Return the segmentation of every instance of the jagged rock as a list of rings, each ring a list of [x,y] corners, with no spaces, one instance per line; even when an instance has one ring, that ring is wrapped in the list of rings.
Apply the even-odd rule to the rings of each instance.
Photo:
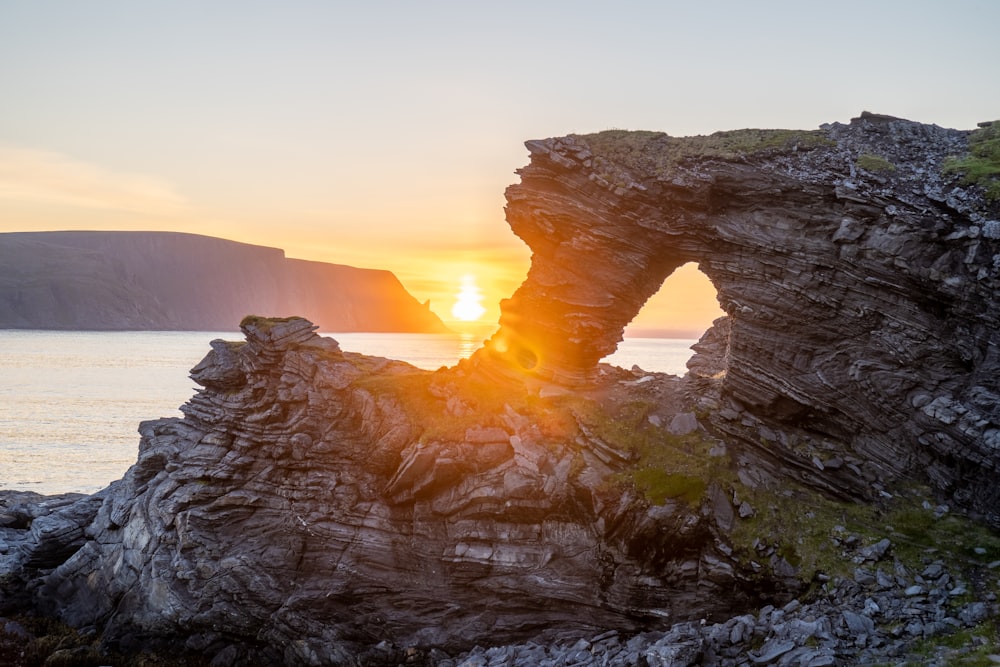
[[[985,220],[998,217],[980,198],[927,166],[964,147],[966,133],[867,115],[817,133],[751,134],[760,151],[705,148],[677,157],[688,144],[662,135],[617,133],[529,142],[532,161],[508,193],[508,220],[535,253],[527,281],[503,307],[500,331],[471,360],[431,373],[399,362],[344,352],[305,318],[244,318],[245,343],[216,341],[191,376],[202,388],[181,410],[184,417],[142,422],[138,460],[123,478],[92,498],[0,498],[0,598],[7,607],[49,614],[102,638],[105,649],[190,651],[217,664],[589,664],[695,664],[855,664],[904,655],[908,641],[980,622],[996,610],[995,598],[958,607],[947,569],[891,562],[891,542],[840,527],[822,541],[859,565],[852,578],[817,572],[808,583],[794,547],[767,534],[737,545],[735,535],[815,492],[851,500],[890,498],[889,483],[920,478],[997,523],[997,275],[1000,252]],[[695,260],[715,284],[728,315],[704,335],[685,378],[598,366],[632,316],[672,269]],[[895,166],[891,173],[871,173],[873,151]],[[810,582],[818,587],[811,601],[791,599]]]
[[[903,476],[922,475],[964,507],[975,509],[1000,527],[997,442],[1000,429],[1000,244],[993,236],[998,206],[940,171],[946,157],[963,153],[969,133],[868,113],[846,124],[832,123],[815,132],[746,131],[679,139],[656,133],[615,131],[526,142],[532,161],[518,172],[522,182],[508,187],[506,214],[512,230],[532,248],[532,265],[525,283],[502,306],[501,327],[479,355],[483,363],[571,386],[588,383],[600,358],[614,351],[627,324],[676,267],[694,261],[714,284],[726,316],[696,347],[711,358],[689,363],[693,373],[719,383],[719,392],[781,438],[766,438],[719,413],[711,416],[716,427],[775,461],[778,477],[792,475],[816,486],[857,498]],[[822,448],[844,461],[861,456],[866,465],[816,466],[811,462]]]
[[[343,657],[384,641],[399,647],[436,647],[454,652],[483,639],[514,641],[557,631],[637,631],[666,616],[720,616],[756,597],[756,581],[743,575],[718,529],[734,516],[725,490],[712,492],[722,519],[714,520],[713,500],[653,504],[612,479],[628,465],[631,454],[588,432],[595,428],[560,405],[563,398],[542,399],[455,368],[429,373],[406,364],[341,352],[335,341],[316,336],[314,325],[300,317],[278,320],[248,317],[244,321],[245,344],[215,342],[191,375],[203,388],[182,408],[183,418],[143,422],[138,460],[123,478],[103,492],[33,521],[18,546],[17,569],[38,572],[34,606],[75,626],[100,631],[108,648],[174,646],[179,632],[192,648],[221,662],[243,662],[257,650],[264,662],[341,664]],[[448,400],[461,393],[472,404],[490,399],[497,392],[501,408],[453,417]],[[630,397],[613,374],[594,395]],[[681,380],[666,376],[642,385],[643,392],[658,393]],[[771,594],[788,597],[794,590],[780,586]],[[690,654],[670,646],[659,653]]]
[[[886,537],[874,544],[860,549],[858,553],[861,560],[880,561],[885,557],[892,545],[891,541]]]
[[[671,421],[668,427],[668,432],[674,435],[686,435],[693,432],[699,428],[697,419],[694,413],[686,412],[684,413],[678,413]]]

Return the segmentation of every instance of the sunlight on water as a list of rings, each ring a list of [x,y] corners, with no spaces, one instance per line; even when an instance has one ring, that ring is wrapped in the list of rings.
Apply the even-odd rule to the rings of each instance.
[[[94,492],[120,476],[136,459],[139,437],[137,431],[139,421],[180,415],[178,407],[194,393],[195,383],[188,378],[188,371],[208,352],[208,341],[217,337],[237,338],[238,334],[171,332],[42,332],[0,331],[0,488],[12,488],[49,493],[68,491]]]
[[[690,347],[696,343],[697,339],[633,338],[627,338],[620,343],[616,352],[601,361],[628,369],[637,366],[646,371],[662,372],[682,376],[687,372],[686,363],[694,353]]]
[[[197,386],[187,374],[207,353],[211,339],[240,340],[241,333],[185,332],[65,332],[0,330],[0,488],[36,491],[40,493],[95,492],[119,477],[136,461],[139,440],[138,425],[143,420],[181,416],[178,407],[193,395]],[[453,365],[477,350],[488,336],[481,332],[448,334],[395,334],[331,333],[344,350],[404,360],[427,370]],[[683,374],[693,341],[664,339],[627,339],[607,361],[629,369],[634,363],[647,370]]]
[[[483,337],[470,333],[440,334],[349,333],[323,334],[336,339],[344,351],[384,357],[406,361],[420,368],[431,370],[435,370],[443,366],[454,366],[459,359],[467,358],[483,345]]]

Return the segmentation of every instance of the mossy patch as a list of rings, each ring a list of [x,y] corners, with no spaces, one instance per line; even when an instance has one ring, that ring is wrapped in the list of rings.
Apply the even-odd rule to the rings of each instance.
[[[632,458],[627,468],[613,477],[613,483],[632,486],[652,504],[661,504],[671,499],[683,500],[693,507],[698,506],[704,498],[709,481],[727,481],[733,478],[727,457],[710,455],[710,451],[717,442],[699,430],[683,436],[674,435],[650,422],[649,417],[655,407],[653,402],[631,401],[619,406],[603,406],[593,402],[579,402],[575,408],[576,417],[588,436],[597,438],[619,451],[628,452]]]
[[[267,331],[279,324],[285,323],[302,318],[296,317],[269,317],[254,315],[247,315],[240,321],[240,327],[254,326],[262,330]]]
[[[969,134],[968,142],[968,155],[948,158],[944,163],[943,172],[961,174],[963,184],[982,187],[988,200],[1000,202],[1000,120],[980,124],[983,126]]]
[[[938,516],[934,510],[912,501],[893,504],[881,518],[886,534],[893,542],[895,555],[904,562],[918,565],[930,550],[946,551],[950,560],[956,564],[973,565],[983,565],[1000,560],[1000,534],[986,526],[957,513],[948,512]]]
[[[844,543],[852,537],[856,542],[851,549],[872,545],[886,537],[892,541],[892,557],[913,570],[922,570],[930,560],[942,559],[960,568],[971,569],[981,568],[1000,559],[1000,533],[957,512],[937,513],[928,501],[930,494],[926,488],[901,489],[893,498],[880,504],[858,503],[839,501],[803,487],[789,485],[779,491],[738,487],[738,495],[752,505],[755,511],[752,517],[739,521],[731,535],[734,546],[742,557],[751,560],[758,558],[754,543],[769,545],[799,569],[799,577],[807,584],[819,573],[834,576],[849,577],[857,565],[846,555]]]
[[[758,547],[770,548],[799,570],[799,579],[808,584],[820,573],[832,576],[846,576],[854,567],[835,540],[862,526],[871,526],[875,512],[872,506],[835,500],[815,491],[791,485],[779,492],[763,489],[748,489],[740,487],[738,493],[740,500],[748,502],[754,510],[753,516],[738,521],[731,535],[734,547],[742,560],[749,561],[759,560]],[[865,543],[873,544],[883,537],[874,532],[863,539]]]
[[[598,160],[604,159],[640,173],[649,173],[661,178],[669,178],[675,171],[677,166],[686,160],[712,158],[724,160],[734,160],[768,151],[785,152],[813,149],[834,144],[823,130],[743,129],[689,137],[672,137],[664,133],[641,131],[611,130],[593,134],[576,136],[587,144]],[[598,164],[594,170],[601,172]]]
[[[1000,631],[994,621],[988,621],[974,627],[959,630],[950,634],[923,639],[913,648],[912,653],[930,660],[935,659],[934,663],[943,667],[994,667],[997,663],[990,656],[1000,653]]]
[[[634,470],[631,476],[636,486],[651,503],[662,504],[669,499],[681,499],[693,506],[697,506],[704,496],[707,486],[706,481],[700,478],[678,473],[670,473],[663,469],[651,467],[645,467]]]
[[[873,173],[888,173],[896,171],[896,166],[884,157],[868,153],[859,156],[855,163],[857,167]]]

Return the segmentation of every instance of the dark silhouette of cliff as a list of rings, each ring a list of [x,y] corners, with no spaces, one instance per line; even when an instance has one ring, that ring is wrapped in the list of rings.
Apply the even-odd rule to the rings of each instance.
[[[164,232],[126,232],[69,231],[0,234],[0,328],[83,330],[235,330],[243,317],[251,313],[275,316],[305,315],[327,331],[439,332],[448,330],[431,310],[408,293],[392,272],[286,258],[283,250],[191,234]]]

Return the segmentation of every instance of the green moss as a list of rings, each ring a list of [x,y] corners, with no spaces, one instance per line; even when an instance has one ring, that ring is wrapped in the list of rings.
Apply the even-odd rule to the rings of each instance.
[[[482,414],[455,414],[447,409],[446,401],[432,394],[430,390],[431,374],[424,371],[416,371],[406,374],[363,376],[355,385],[377,397],[386,398],[396,401],[407,416],[407,420],[421,436],[421,441],[436,440],[461,440],[468,428],[479,425],[493,425],[485,422]]]
[[[873,544],[884,538],[890,538],[894,558],[912,570],[923,570],[931,556],[966,569],[982,568],[1000,558],[1000,534],[988,527],[958,513],[946,513],[940,516],[923,506],[930,496],[927,489],[917,488],[902,490],[883,506],[839,501],[799,486],[787,485],[780,490],[737,488],[738,495],[753,506],[755,513],[752,517],[738,521],[731,535],[736,552],[746,561],[758,559],[754,542],[772,546],[778,554],[800,569],[799,578],[808,583],[820,572],[833,576],[850,577],[855,565],[838,541],[852,534],[859,540],[856,548]]]
[[[468,428],[504,427],[504,419],[509,410],[518,413],[535,426],[542,437],[560,441],[572,441],[579,433],[575,418],[568,408],[561,407],[557,402],[529,394],[523,386],[495,383],[478,376],[457,378],[446,374],[415,370],[410,372],[387,375],[363,376],[355,385],[370,392],[375,396],[391,398],[397,401],[422,441],[463,441]],[[451,389],[435,390],[432,385],[442,381],[455,383]],[[456,397],[462,406],[449,406],[448,397]]]
[[[588,402],[576,405],[577,416],[590,430],[594,435],[622,451],[629,451],[638,455],[651,444],[648,417],[654,405],[647,401],[631,401],[610,411],[594,402]]]
[[[675,436],[651,423],[648,418],[655,407],[654,403],[639,400],[612,407],[601,406],[595,402],[577,403],[574,408],[575,415],[587,435],[597,438],[619,451],[629,452],[631,457],[630,465],[611,480],[616,484],[631,486],[641,493],[651,504],[661,504],[671,499],[683,500],[693,507],[702,503],[709,481],[727,482],[734,478],[727,457],[709,456],[709,451],[717,442],[699,431],[683,436]]]
[[[917,565],[929,549],[946,549],[950,559],[956,563],[975,564],[986,564],[1000,559],[1000,535],[985,525],[973,521],[959,514],[948,513],[936,518],[934,511],[914,502],[892,506],[882,518],[882,522],[895,546],[894,551],[900,560]]]
[[[651,173],[663,178],[669,177],[680,163],[686,159],[711,158],[730,160],[767,151],[784,152],[813,149],[834,144],[823,131],[745,129],[719,132],[710,135],[676,138],[663,133],[640,131],[610,130],[594,134],[576,136],[588,144],[596,159],[595,171],[600,173],[602,159],[644,173]]]
[[[754,544],[759,543],[773,547],[778,555],[799,569],[799,578],[805,583],[811,582],[819,572],[832,576],[845,576],[853,571],[854,565],[833,538],[846,537],[847,531],[854,531],[863,526],[873,526],[875,510],[872,506],[835,500],[814,491],[790,485],[777,492],[763,488],[755,489],[740,488],[737,494],[754,508],[753,516],[738,521],[731,535],[734,548],[744,561],[759,560]],[[873,544],[884,536],[874,532],[862,539],[864,544]]]
[[[662,504],[670,499],[682,499],[692,506],[697,506],[704,496],[707,486],[705,480],[679,473],[671,473],[658,468],[647,467],[635,470],[632,476],[637,488],[642,491],[645,497],[655,504]]]
[[[940,653],[941,657],[934,663],[947,667],[989,667],[998,664],[989,657],[1000,652],[1000,634],[995,622],[988,621],[972,628],[962,629],[953,633],[923,639],[913,647],[912,654],[931,659]]]
[[[989,200],[1000,201],[1000,120],[986,123],[982,123],[980,128],[969,135],[967,155],[951,157],[944,162],[943,173],[962,174],[962,183],[966,185],[975,185],[983,188]]]
[[[856,166],[867,171],[875,173],[884,173],[896,171],[896,166],[882,156],[866,153],[859,156],[856,162]]]
[[[268,330],[280,323],[286,323],[295,319],[301,319],[296,317],[286,317],[282,318],[258,316],[259,315],[247,315],[241,320],[240,325],[241,328],[252,325],[264,330]]]

